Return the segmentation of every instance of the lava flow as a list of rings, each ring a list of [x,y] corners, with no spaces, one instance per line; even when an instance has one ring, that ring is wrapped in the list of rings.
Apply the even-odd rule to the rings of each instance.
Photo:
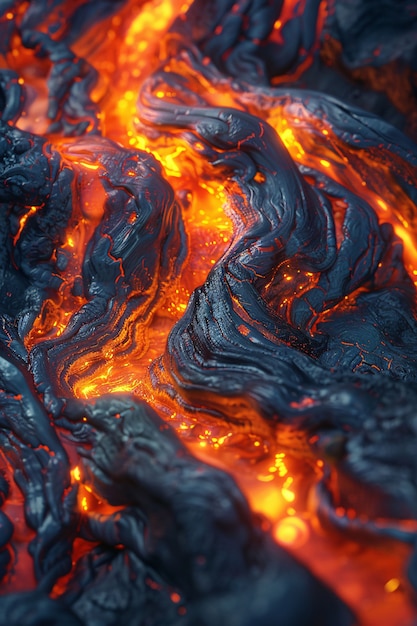
[[[1,14],[0,123],[0,445],[0,615],[9,626],[26,624],[194,626],[348,626],[410,626],[416,621],[417,434],[417,145],[417,9],[388,0],[376,9],[372,0],[31,0],[6,0]]]

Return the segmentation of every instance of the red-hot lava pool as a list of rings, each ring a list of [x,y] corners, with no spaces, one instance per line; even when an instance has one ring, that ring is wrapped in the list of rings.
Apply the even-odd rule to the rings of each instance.
[[[148,0],[4,0],[0,20],[0,202],[0,537],[1,623],[12,625],[126,626],[410,626],[416,622],[417,541],[417,145],[417,7],[389,0],[378,6],[370,0]]]

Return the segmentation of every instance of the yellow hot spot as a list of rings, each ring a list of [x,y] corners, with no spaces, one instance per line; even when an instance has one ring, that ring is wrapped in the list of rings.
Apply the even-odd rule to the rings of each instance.
[[[304,521],[297,517],[293,516],[290,517],[286,517],[276,524],[273,533],[274,538],[281,544],[290,545],[294,547],[299,547],[307,541],[309,533],[308,527]]]
[[[89,398],[91,394],[95,392],[96,390],[96,384],[86,384],[88,385],[84,385],[81,389],[81,396],[82,394],[85,398]]]
[[[377,199],[377,203],[384,211],[388,211],[388,207],[386,203],[381,199]]]
[[[130,43],[129,38],[133,44],[134,37],[141,33],[146,34],[146,39],[152,39],[151,33],[157,31],[165,30],[169,24],[169,22],[173,16],[173,8],[168,0],[164,0],[159,6],[155,6],[150,10],[143,10],[134,21],[127,36],[128,43]]]
[[[320,161],[321,165],[325,166],[323,167],[329,168],[331,164],[327,160],[321,159]]]
[[[288,489],[282,488],[281,492],[283,497],[287,502],[292,503],[295,499],[295,493]]]
[[[82,499],[81,504],[83,510],[85,511],[89,510],[88,509],[87,497],[85,495]]]
[[[124,118],[131,118],[131,116],[134,111],[135,110],[131,109],[131,105],[128,101],[123,98],[119,100],[118,99],[117,105],[119,112],[120,116]]]
[[[205,183],[200,183],[200,187],[204,189],[209,193],[212,195],[215,193],[212,187],[211,187]]]
[[[258,481],[263,482],[269,482],[273,480],[274,480],[274,475],[270,474],[266,475],[258,475],[257,477]]]
[[[123,384],[109,387],[111,388],[108,390],[112,393],[123,393],[127,392],[129,393],[133,391],[136,387],[136,381],[132,381],[131,383]]]
[[[261,492],[257,493],[253,504],[254,510],[266,516],[271,521],[277,518],[282,512],[282,501],[276,491],[266,487]]]
[[[297,141],[291,128],[286,128],[280,132],[280,137],[285,146],[290,152],[293,157],[295,152],[301,155],[306,154],[300,143]]]
[[[145,137],[140,135],[136,135],[135,137],[136,143],[136,147],[141,150],[149,150],[146,138]]]
[[[387,593],[391,593],[395,591],[399,588],[400,584],[400,580],[397,578],[392,578],[385,583],[384,588]]]
[[[290,544],[294,542],[297,536],[297,530],[294,526],[281,524],[278,528],[276,533],[279,541],[288,544]]]
[[[79,161],[78,164],[88,169],[92,170],[96,170],[100,167],[99,166],[98,164],[94,164],[83,161]]]
[[[288,473],[288,470],[286,466],[284,461],[285,453],[279,453],[281,454],[276,454],[275,459],[275,467],[277,468],[279,476],[282,478],[283,477]]]
[[[80,468],[77,466],[73,468],[70,473],[74,481],[78,482],[82,479],[81,478]]]
[[[182,146],[178,146],[172,153],[164,155],[160,160],[164,166],[166,174],[169,175],[179,177],[181,176],[181,171],[175,159],[180,156],[186,149]]]
[[[415,235],[402,225],[397,223],[398,224],[394,224],[394,229],[396,233],[402,240],[404,244],[404,255],[406,263],[410,266],[414,268],[417,266],[417,261],[416,246]]]
[[[295,494],[290,488],[293,482],[293,477],[289,476],[285,481],[281,491],[283,497],[287,502],[292,503],[295,499]]]

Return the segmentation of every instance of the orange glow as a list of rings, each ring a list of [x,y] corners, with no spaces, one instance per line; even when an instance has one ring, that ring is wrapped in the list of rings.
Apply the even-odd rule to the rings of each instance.
[[[391,593],[397,590],[400,586],[400,580],[397,578],[391,578],[384,586],[384,588],[387,593]]]
[[[314,476],[323,474],[324,460],[312,460],[305,466],[285,452],[279,437],[251,408],[242,404],[243,424],[224,424],[202,411],[196,416],[154,390],[150,380],[149,365],[163,353],[170,330],[186,311],[192,291],[204,282],[209,272],[234,241],[236,227],[229,216],[237,186],[203,158],[204,143],[194,143],[194,150],[180,134],[148,136],[140,125],[137,103],[139,91],[147,77],[159,67],[182,75],[195,92],[213,106],[246,109],[268,122],[272,126],[294,160],[334,180],[365,199],[375,210],[381,222],[390,222],[403,243],[407,270],[417,286],[417,225],[414,220],[415,208],[396,182],[383,158],[346,145],[334,133],[326,120],[316,120],[303,105],[292,107],[270,96],[258,100],[250,93],[242,95],[232,81],[220,80],[215,83],[200,75],[182,58],[171,58],[172,37],[167,32],[173,21],[191,5],[191,0],[150,0],[145,4],[129,0],[120,15],[113,16],[97,27],[102,34],[95,47],[86,36],[74,44],[74,52],[88,61],[98,71],[99,79],[93,91],[93,99],[100,109],[99,118],[103,135],[124,147],[151,153],[160,164],[180,203],[186,231],[188,252],[181,275],[165,287],[151,314],[142,320],[142,310],[137,310],[126,322],[119,336],[74,361],[62,375],[73,379],[72,391],[77,398],[88,399],[110,392],[132,393],[148,401],[167,418],[180,436],[197,456],[232,473],[247,497],[252,510],[264,517],[276,542],[293,549],[304,546],[303,555],[313,569],[321,569],[311,540],[318,525],[315,511],[307,493],[314,483]],[[68,259],[57,301],[47,300],[25,342],[28,350],[43,341],[62,339],[74,314],[87,303],[86,297],[74,295],[74,286],[81,275],[84,255],[91,237],[105,215],[107,199],[103,181],[103,168],[95,159],[93,146],[77,152],[77,142],[49,133],[47,112],[48,94],[42,77],[48,74],[48,62],[22,46],[18,35],[8,63],[19,75],[19,81],[38,95],[29,100],[25,116],[17,122],[20,128],[45,134],[66,165],[74,171],[75,209],[61,249]],[[286,307],[293,297],[313,285],[317,277],[288,265],[283,281],[286,292],[280,307]],[[70,473],[78,491],[78,507],[81,512],[105,509],[106,503],[100,502],[83,482],[82,470],[77,464]],[[274,23],[273,41],[282,41],[282,28],[306,3],[286,0],[279,20]],[[385,577],[379,585],[383,595],[393,595],[400,587],[400,580],[387,572],[380,573],[370,557],[368,566]],[[174,101],[179,97],[166,83],[155,86],[154,97]],[[41,207],[31,206],[20,219],[14,242],[18,241],[26,224]],[[336,557],[321,574],[333,586],[338,585]],[[307,397],[291,407],[300,410],[315,402]],[[341,590],[354,601],[361,592],[345,588]],[[256,171],[253,178],[258,185],[265,183],[265,174]],[[371,184],[375,167],[380,178],[377,192]],[[340,570],[345,567],[346,553],[339,547]],[[249,336],[250,330],[242,323],[238,330],[244,336]],[[328,3],[322,2],[318,30]],[[295,74],[300,74],[311,61],[308,57]],[[178,593],[173,592],[170,599],[175,603],[182,601]],[[292,77],[284,76],[273,81],[276,86]],[[359,157],[362,164],[360,172],[354,165]],[[130,342],[131,348],[126,356],[123,346]],[[133,224],[137,216],[132,212],[128,222]],[[8,11],[6,18],[11,21],[15,15]],[[343,216],[344,206],[335,207]]]
[[[38,209],[38,207],[32,206],[31,206],[29,210],[20,218],[18,231],[14,237],[13,242],[15,246],[16,244],[19,239],[25,225],[29,217],[35,213]]]
[[[170,597],[173,603],[177,604],[181,601],[181,597],[178,593],[174,592],[172,593],[171,593]]]
[[[282,515],[284,508],[283,502],[279,495],[279,492],[270,488],[266,488],[262,489],[258,488],[253,499],[252,506],[256,512],[261,513],[269,520],[273,520],[278,518]]]

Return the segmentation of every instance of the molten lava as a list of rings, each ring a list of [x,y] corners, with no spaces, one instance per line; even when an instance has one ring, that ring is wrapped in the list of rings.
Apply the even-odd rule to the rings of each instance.
[[[392,1],[367,35],[362,30],[373,3],[333,1],[214,2],[165,0],[10,1],[0,20],[2,36],[0,174],[2,178],[0,328],[0,394],[2,442],[0,565],[5,616],[16,624],[32,611],[76,624],[199,624],[270,624],[279,611],[285,624],[407,624],[415,618],[416,557],[409,555],[417,537],[415,419],[417,364],[417,153],[411,88],[402,107],[394,87],[416,79],[412,39],[401,42],[400,27],[413,34],[416,17],[411,6],[394,13]],[[384,70],[399,74],[396,82],[381,80]],[[357,57],[350,44],[353,35],[358,39]],[[249,591],[254,605],[245,611]]]

